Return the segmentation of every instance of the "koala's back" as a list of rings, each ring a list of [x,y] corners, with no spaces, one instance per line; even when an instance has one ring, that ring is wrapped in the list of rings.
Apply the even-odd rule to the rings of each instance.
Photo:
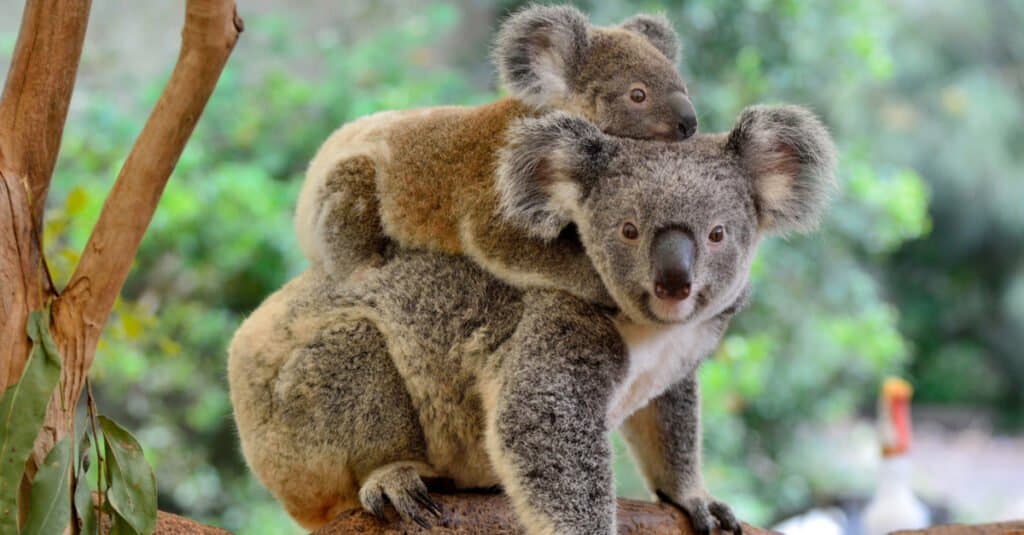
[[[387,136],[391,160],[385,165],[378,165],[377,180],[382,222],[385,233],[407,247],[421,247],[448,253],[461,253],[459,222],[469,211],[482,210],[493,213],[497,206],[497,196],[494,186],[497,150],[504,143],[505,133],[511,121],[533,112],[516,100],[505,99],[483,106],[427,114],[390,131]]]
[[[362,277],[338,285],[315,266],[268,298],[239,328],[229,348],[229,379],[232,403],[246,461],[260,479],[303,526],[316,526],[324,516],[358,505],[356,497],[361,483],[373,470],[393,462],[419,462],[464,488],[497,485],[483,443],[483,412],[477,381],[481,368],[493,365],[488,359],[514,329],[523,310],[520,292],[497,281],[467,259],[432,253],[404,253]]]
[[[447,106],[377,113],[345,125],[331,135],[311,162],[299,201],[296,214],[296,228],[303,250],[311,260],[318,260],[324,255],[314,229],[333,222],[319,220],[324,199],[329,196],[331,186],[327,183],[339,164],[365,155],[373,162],[374,172],[365,176],[364,189],[372,190],[378,203],[377,212],[385,235],[403,246],[424,248],[447,253],[460,253],[459,221],[469,210],[483,210],[491,214],[498,204],[493,185],[496,153],[504,139],[504,132],[512,121],[535,112],[524,104],[512,99],[504,99],[476,107]]]

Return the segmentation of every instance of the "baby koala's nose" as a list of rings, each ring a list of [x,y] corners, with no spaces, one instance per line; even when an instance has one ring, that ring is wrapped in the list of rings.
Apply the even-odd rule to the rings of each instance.
[[[693,136],[697,131],[697,119],[695,115],[688,116],[680,117],[680,122],[678,123],[678,127],[683,139],[686,139]]]
[[[682,91],[669,94],[668,101],[672,109],[676,113],[678,135],[680,139],[686,139],[692,136],[697,132],[698,122],[695,110],[690,100]]]
[[[654,294],[659,299],[681,301],[686,299],[690,295],[692,286],[692,270],[695,257],[695,245],[693,240],[687,232],[676,229],[670,229],[662,232],[656,236],[652,245],[652,258],[654,266]]]

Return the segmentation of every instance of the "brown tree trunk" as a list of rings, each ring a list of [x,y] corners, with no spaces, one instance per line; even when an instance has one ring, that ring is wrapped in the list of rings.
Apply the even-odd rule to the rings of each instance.
[[[58,151],[83,43],[90,6],[90,0],[28,0],[10,70],[0,102],[0,391],[19,380],[31,347],[25,331],[28,313],[52,303],[51,330],[64,359],[59,388],[54,394],[26,470],[26,484],[53,445],[71,430],[76,406],[101,333],[169,177],[213,89],[243,27],[232,0],[187,0],[181,50],[175,69],[120,172],[67,288],[58,293],[49,277],[42,251],[41,233],[45,201]]]

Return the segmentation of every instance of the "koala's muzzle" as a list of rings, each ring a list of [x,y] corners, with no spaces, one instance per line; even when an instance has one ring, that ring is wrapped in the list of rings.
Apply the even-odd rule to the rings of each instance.
[[[686,139],[694,135],[697,131],[698,123],[694,106],[686,94],[680,91],[678,91],[669,95],[667,100],[674,113],[676,114],[678,134],[681,139]]]
[[[689,233],[679,229],[669,229],[661,232],[655,236],[652,246],[652,261],[654,269],[654,288],[655,296],[660,299],[681,301],[686,299],[691,292],[692,278],[692,271],[696,254],[696,245]]]

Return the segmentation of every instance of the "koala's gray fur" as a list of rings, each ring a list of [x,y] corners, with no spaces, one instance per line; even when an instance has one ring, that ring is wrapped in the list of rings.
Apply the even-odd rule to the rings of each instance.
[[[528,533],[615,533],[614,491],[608,433],[621,425],[652,492],[687,511],[698,529],[739,529],[728,507],[707,495],[700,474],[699,396],[694,374],[698,363],[715,349],[732,315],[746,300],[749,261],[763,232],[802,229],[820,212],[833,175],[834,151],[828,134],[809,112],[794,107],[748,108],[730,134],[704,135],[675,145],[610,138],[580,119],[558,115],[524,121],[515,128],[499,174],[506,187],[503,207],[519,225],[547,224],[551,212],[564,215],[579,228],[579,237],[623,313],[616,313],[557,290],[518,290],[499,281],[466,258],[401,249],[381,266],[339,285],[317,265],[267,299],[237,331],[228,353],[231,395],[245,456],[253,471],[304,527],[315,528],[356,503],[379,514],[387,500],[404,516],[425,525],[436,506],[425,496],[422,478],[447,477],[459,488],[502,485]],[[685,229],[699,238],[717,223],[726,226],[724,241],[698,245],[692,297],[674,305],[652,297],[648,247],[664,229]],[[640,237],[628,242],[619,237],[624,219],[638,226]],[[575,141],[551,145],[550,134],[573,132]],[[599,161],[593,175],[578,170]]]
[[[679,144],[623,139],[606,135],[589,123],[563,113],[552,113],[542,118],[520,121],[510,130],[508,143],[501,154],[497,175],[501,211],[506,221],[538,236],[558,235],[572,225],[610,295],[631,320],[641,323],[682,321],[709,305],[720,306],[734,300],[745,284],[745,274],[760,235],[765,231],[781,233],[813,229],[834,185],[835,150],[828,132],[810,112],[794,106],[754,106],[744,111],[729,134],[703,135]],[[685,300],[672,310],[659,305],[653,296],[650,252],[654,237],[669,228],[681,229],[695,239],[697,250],[693,284],[695,299]],[[626,221],[635,225],[641,234],[635,242],[627,242],[618,231]],[[714,227],[722,225],[727,239],[716,245],[705,239]]]
[[[559,110],[586,118],[608,133],[637,139],[681,139],[696,130],[696,117],[675,62],[677,37],[664,18],[637,16],[616,27],[593,27],[581,12],[568,6],[531,6],[510,16],[501,26],[493,55],[512,97],[476,107],[445,107],[383,112],[346,124],[330,136],[309,165],[294,221],[301,248],[310,261],[323,263],[328,273],[339,281],[382,260],[391,245],[467,255],[503,281],[521,287],[559,288],[591,301],[613,304],[577,241],[573,237],[532,234],[508,225],[499,217],[494,171],[509,126],[516,120]],[[631,92],[642,89],[647,98],[640,103],[631,100]]]

